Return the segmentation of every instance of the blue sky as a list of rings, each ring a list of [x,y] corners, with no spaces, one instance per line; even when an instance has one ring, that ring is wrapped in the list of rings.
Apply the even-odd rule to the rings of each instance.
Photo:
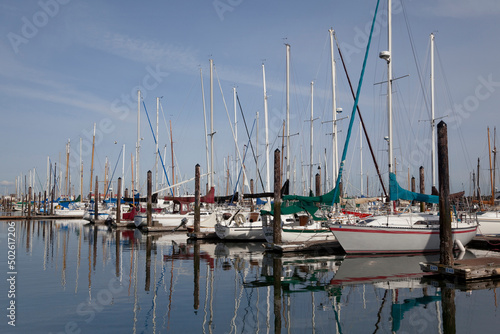
[[[342,47],[353,84],[357,87],[365,49],[367,30],[377,1],[263,1],[257,0],[108,2],[71,0],[12,1],[2,0],[0,4],[1,31],[0,94],[1,132],[3,161],[0,167],[1,194],[13,192],[16,178],[36,169],[36,192],[46,181],[47,157],[60,168],[65,168],[65,145],[71,140],[71,183],[79,194],[79,141],[83,141],[84,193],[88,193],[91,158],[90,150],[93,124],[97,124],[94,174],[104,180],[104,164],[107,157],[112,171],[117,163],[115,178],[122,173],[121,148],[125,145],[125,183],[130,189],[131,161],[137,137],[137,88],[141,89],[154,129],[156,125],[156,97],[161,97],[159,147],[167,147],[166,165],[171,166],[169,121],[172,127],[178,181],[192,178],[198,162],[206,172],[205,138],[200,71],[202,69],[207,113],[209,109],[209,59],[214,59],[214,126],[216,185],[219,193],[226,194],[225,164],[229,157],[232,177],[237,173],[234,163],[235,147],[224,102],[233,121],[233,90],[235,86],[249,127],[259,111],[259,165],[263,173],[264,131],[262,64],[265,63],[268,95],[271,151],[281,147],[280,127],[285,115],[285,43],[291,44],[291,134],[291,157],[295,191],[301,194],[309,157],[310,82],[314,81],[314,137],[314,164],[330,171],[332,166],[331,123],[321,123],[332,119],[328,28],[333,28]],[[471,190],[471,173],[477,169],[477,158],[481,159],[481,186],[484,192],[490,191],[487,128],[497,126],[500,82],[498,47],[500,3],[494,0],[440,0],[436,1],[394,0],[393,31],[393,77],[401,77],[394,86],[394,145],[399,182],[407,187],[408,172],[418,180],[418,167],[426,167],[426,188],[430,190],[429,113],[429,33],[436,34],[436,115],[448,123],[450,166],[452,191]],[[387,176],[385,85],[376,83],[386,81],[386,66],[377,54],[387,48],[385,21],[386,2],[382,0],[380,16],[372,43],[360,99],[360,107],[385,180]],[[344,174],[347,191],[352,195],[360,194],[359,122],[356,116]],[[146,179],[146,170],[154,170],[155,146],[143,106],[141,112],[141,183]],[[353,103],[336,49],[337,67],[337,105],[344,110],[338,117],[350,116]],[[375,172],[364,140],[363,145],[364,193],[367,173],[370,195],[380,194],[381,190],[374,176]],[[238,109],[238,143],[242,153],[247,142],[241,115]],[[343,148],[348,122],[339,120],[339,151]],[[245,161],[249,178],[256,178],[255,164],[249,153]],[[192,183],[181,190],[192,191]]]

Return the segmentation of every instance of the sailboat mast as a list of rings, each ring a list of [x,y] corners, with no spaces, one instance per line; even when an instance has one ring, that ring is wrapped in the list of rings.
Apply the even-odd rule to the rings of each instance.
[[[136,171],[135,186],[136,186],[138,191],[140,192],[140,172],[139,168],[140,154],[140,107],[141,93],[139,89],[138,92],[138,100],[137,121],[137,134],[136,155],[136,164],[135,162],[136,167]]]
[[[234,131],[235,151],[235,162],[236,162],[234,166],[234,175],[237,175],[238,167],[238,138],[237,123],[238,125],[237,118],[237,110],[236,91],[236,87],[233,87],[233,102],[234,122]],[[236,191],[238,191],[239,187],[239,183],[236,186]],[[243,161],[242,164],[243,166]]]
[[[436,163],[435,158],[436,142],[435,119],[435,107],[434,109],[435,102],[434,77],[435,79],[434,72],[434,34],[432,33],[430,34],[431,48],[431,71],[430,75],[431,89],[431,96],[430,100],[431,108],[431,123],[432,145],[431,155],[432,173],[432,187],[436,189]]]
[[[172,128],[171,123],[171,119],[170,121],[170,134],[171,150],[172,168],[172,182],[173,186],[176,182],[175,179],[175,172],[174,167],[175,169],[174,158],[173,141]],[[172,196],[175,196],[175,187],[173,187],[172,190],[173,191]]]
[[[122,149],[122,183],[125,187],[125,144],[123,144]]]
[[[158,164],[159,156],[158,158],[159,152],[159,103],[160,99],[158,96],[156,99],[156,140],[155,153],[156,157],[155,162],[155,189],[158,190]]]
[[[65,182],[65,194],[68,198],[69,192],[68,193],[69,184],[69,164],[70,146],[70,139],[68,139],[68,142],[66,146],[66,163]]]
[[[487,127],[488,137],[488,145],[489,155],[490,173],[490,180],[492,197],[491,200],[491,205],[494,205],[494,198],[495,192],[493,184],[493,171],[492,164],[491,151],[492,153],[490,142],[490,134],[489,127]]]
[[[393,159],[393,131],[392,108],[392,9],[391,11],[392,1],[388,0],[388,46],[389,58],[387,62],[387,84],[387,96],[388,118],[388,134],[389,138],[388,145],[388,163],[389,173],[394,172],[394,166],[392,165]]]
[[[209,154],[208,143],[207,122],[206,116],[205,99],[204,88],[203,81],[202,70],[200,67],[200,73],[201,87],[202,93],[203,113],[204,120],[205,140],[206,154],[207,172],[209,173],[207,177],[208,181],[206,182],[209,183],[210,177],[210,167]]]
[[[82,138],[80,138],[80,157],[79,161],[80,169],[80,201],[83,201],[83,170],[82,153]]]
[[[310,180],[309,185],[311,190],[313,190],[313,139],[313,122],[314,118],[313,111],[313,99],[314,87],[314,83],[315,82],[311,81],[311,100],[310,121],[310,171]]]
[[[363,141],[362,132],[362,128],[360,125],[360,195],[363,196],[363,160],[362,147]]]
[[[337,176],[338,157],[337,138],[337,124],[336,113],[337,115],[336,108],[337,110],[336,101],[336,82],[335,78],[336,74],[336,69],[334,55],[334,50],[333,37],[334,31],[331,27],[329,30],[330,39],[331,63],[332,91],[332,144],[333,154],[332,173],[332,180],[336,180]]]
[[[213,59],[210,59],[210,152],[211,155],[210,160],[210,166],[211,168],[209,176],[209,188],[213,187],[214,181],[213,183],[214,157],[214,146],[213,137],[214,133],[213,118]]]
[[[265,156],[266,162],[266,192],[270,192],[270,176],[269,153],[269,147],[268,124],[268,116],[267,93],[266,86],[265,71],[265,67],[263,63],[262,65],[263,79],[264,101],[264,107],[265,129],[265,144],[266,152],[265,150],[266,158]]]
[[[290,93],[290,74],[289,76],[290,68],[290,45],[286,43],[286,164],[287,162],[286,171],[286,180],[290,180],[290,121],[290,109],[289,111],[290,101],[289,97]]]
[[[259,142],[258,143],[259,135],[259,112],[256,112],[256,140],[255,151],[256,169],[256,181],[255,186],[254,193],[258,193],[258,186],[259,182],[257,180],[259,180],[259,165],[258,160],[259,156],[258,152]]]
[[[91,199],[92,189],[93,181],[92,183],[93,175],[94,156],[95,146],[95,139],[96,127],[96,123],[94,123],[93,137],[92,148],[91,164],[90,175],[89,200]]]

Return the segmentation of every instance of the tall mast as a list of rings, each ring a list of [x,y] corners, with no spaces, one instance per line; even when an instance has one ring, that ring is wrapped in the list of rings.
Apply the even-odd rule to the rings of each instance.
[[[256,143],[255,147],[256,147],[255,151],[256,169],[256,179],[254,193],[258,193],[258,187],[259,181],[258,183],[259,177],[259,165],[258,160],[259,156],[258,152],[259,142],[258,143],[259,135],[259,112],[256,112]]]
[[[140,172],[139,168],[140,154],[140,107],[141,93],[139,89],[138,92],[138,99],[137,120],[137,134],[136,155],[136,170],[135,185],[139,193],[140,193]]]
[[[332,169],[332,179],[334,184],[337,177],[338,159],[337,136],[337,121],[336,116],[337,112],[336,99],[336,79],[335,81],[336,73],[336,69],[334,56],[334,52],[333,35],[334,31],[331,27],[329,30],[330,39],[331,63],[332,91],[332,137],[333,158]]]
[[[155,153],[156,157],[155,166],[155,180],[156,186],[155,184],[155,189],[158,190],[158,164],[159,156],[158,158],[159,152],[159,146],[158,148],[159,142],[159,103],[160,99],[158,96],[156,99],[156,126],[156,140]]]
[[[125,155],[125,144],[123,144],[122,149],[122,183],[124,186],[125,187]]]
[[[493,156],[493,194],[495,194],[496,186],[495,188],[496,176],[496,152],[497,154],[496,145],[496,127],[494,127],[494,141]],[[494,206],[494,203],[493,204]]]
[[[201,87],[202,93],[203,113],[204,121],[205,137],[206,157],[207,169],[208,174],[209,172],[207,179],[209,184],[210,176],[210,169],[209,152],[208,143],[207,122],[206,115],[205,100],[204,89],[202,71],[201,67],[200,66],[200,71]]]
[[[175,168],[174,159],[173,140],[171,121],[170,119],[170,134],[171,150],[172,168],[172,185],[176,184],[175,183],[175,173],[174,166]],[[172,190],[173,191],[172,195],[175,196],[175,187],[173,187]]]
[[[488,145],[489,155],[490,173],[490,180],[492,197],[491,200],[491,205],[494,205],[494,198],[495,192],[493,182],[494,184],[492,163],[491,152],[492,152],[490,142],[490,134],[489,127],[487,127],[488,137]]]
[[[262,65],[263,79],[264,100],[265,134],[265,146],[266,150],[265,152],[266,158],[265,156],[266,162],[266,192],[270,192],[270,176],[269,153],[269,147],[268,124],[268,116],[267,93],[266,86],[265,71],[265,67],[263,63]]]
[[[65,181],[65,195],[68,196],[68,192],[69,176],[69,163],[70,145],[70,139],[68,139],[68,142],[66,146],[66,162]]]
[[[214,163],[214,145],[213,138],[214,134],[213,117],[213,59],[210,59],[210,114],[210,155],[211,153],[210,162],[210,168],[211,168],[209,176],[209,188],[211,188],[214,184],[213,180],[214,166],[213,161]]]
[[[80,157],[79,161],[80,167],[80,201],[83,201],[83,170],[82,153],[82,138],[80,138]]]
[[[97,123],[94,123],[93,136],[92,149],[91,164],[90,175],[89,200],[91,199],[92,189],[93,181],[92,183],[93,175],[93,168],[94,160],[95,142],[96,124]]]
[[[238,125],[237,118],[237,114],[236,93],[236,87],[233,87],[233,100],[234,120],[234,127],[235,155],[235,161],[236,161],[235,165],[234,176],[238,174],[238,146],[238,140],[237,123]],[[236,186],[237,192],[239,188],[239,183]],[[241,162],[241,163],[243,167],[243,162]]]
[[[310,189],[314,191],[313,182],[313,119],[314,121],[313,104],[314,83],[312,80],[310,84],[311,88],[311,92],[310,121],[310,173],[310,181],[309,183]]]
[[[289,98],[290,92],[290,53],[290,45],[286,43],[286,164],[287,162],[286,171],[286,180],[290,180],[290,122]]]
[[[435,110],[434,106],[435,102],[434,78],[435,78],[434,73],[434,34],[432,33],[430,34],[431,48],[431,71],[430,75],[431,89],[431,96],[430,100],[431,106],[431,123],[432,145],[431,155],[432,173],[432,187],[436,189],[436,165],[435,158],[436,142],[435,119]]]
[[[388,125],[388,134],[389,138],[388,151],[388,163],[389,173],[394,172],[394,166],[392,165],[393,159],[393,134],[392,111],[392,49],[392,9],[391,11],[392,1],[388,0],[388,46],[389,58],[387,62],[388,69],[387,70],[387,84],[388,82],[387,89]]]
[[[362,147],[363,141],[362,132],[362,128],[360,124],[360,194],[362,197],[363,193],[363,160]]]

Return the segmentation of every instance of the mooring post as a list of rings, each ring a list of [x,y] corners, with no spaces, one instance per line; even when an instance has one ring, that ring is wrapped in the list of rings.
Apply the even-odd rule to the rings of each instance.
[[[320,196],[321,194],[321,186],[320,173],[317,173],[315,176],[315,196]]]
[[[43,202],[44,204],[43,208],[44,206],[44,215],[48,215],[47,208],[47,192],[45,189],[44,193],[44,197]]]
[[[196,234],[200,232],[200,165],[196,163],[195,170],[195,206],[194,211],[194,233]]]
[[[31,203],[32,193],[32,189],[33,188],[29,187],[28,192],[28,201],[27,206],[28,204],[27,208],[28,210],[27,214],[27,218],[30,219],[31,215]]]
[[[147,226],[150,227],[152,226],[152,172],[149,170],[147,173],[147,222]]]
[[[250,181],[250,192],[253,196],[254,192],[254,181],[252,178]],[[251,200],[251,209],[250,207],[251,212],[254,212],[255,208],[254,204],[254,200],[253,198],[249,199]]]
[[[118,178],[117,191],[117,199],[116,218],[116,223],[119,224],[121,219],[121,195],[122,181],[121,177]]]
[[[411,179],[411,191],[414,192],[416,191],[416,181],[414,176],[412,176]],[[413,200],[412,203],[412,205],[415,205],[415,200]]]
[[[448,266],[454,264],[453,253],[453,242],[451,224],[451,219],[449,197],[449,170],[448,153],[447,130],[446,122],[442,121],[437,125],[438,139],[438,165],[439,191],[440,235],[440,264]]]
[[[282,240],[281,235],[281,184],[280,161],[280,150],[276,149],[274,153],[274,212],[273,235],[273,240],[274,244],[281,244]]]
[[[95,182],[95,186],[94,205],[94,221],[95,223],[98,219],[99,215],[98,209],[99,205],[99,196],[98,181],[98,177],[96,174]]]
[[[420,188],[420,192],[421,194],[425,194],[425,182],[424,167],[422,166],[420,166],[419,170]],[[424,202],[420,202],[420,212],[425,212],[425,204]]]

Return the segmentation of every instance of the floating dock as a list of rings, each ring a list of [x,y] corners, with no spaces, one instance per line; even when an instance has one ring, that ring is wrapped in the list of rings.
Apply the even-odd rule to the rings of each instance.
[[[470,280],[496,278],[495,277],[500,278],[500,258],[496,257],[486,257],[482,258],[455,260],[453,265],[447,266],[434,262],[425,263],[421,261],[420,266],[423,271],[438,274],[448,278],[466,281]]]

